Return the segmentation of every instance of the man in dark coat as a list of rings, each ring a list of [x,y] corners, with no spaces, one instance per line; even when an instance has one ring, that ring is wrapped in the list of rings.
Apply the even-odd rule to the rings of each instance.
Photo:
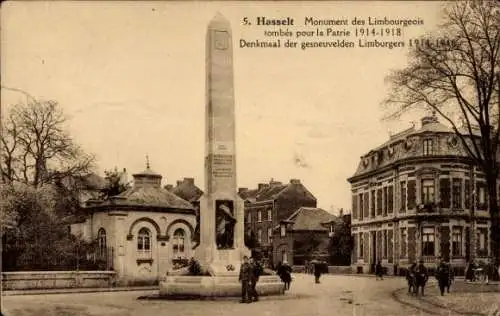
[[[428,272],[423,260],[420,260],[418,265],[416,268],[416,277],[417,295],[419,286],[421,289],[421,294],[423,297],[424,293],[424,289],[428,279]]]
[[[263,269],[259,262],[257,261],[252,257],[251,257],[249,262],[250,266],[250,292],[249,299],[252,301],[257,301],[259,300],[258,293],[256,289],[257,281],[258,283],[259,278],[263,271]]]
[[[278,267],[277,273],[282,281],[284,284],[285,282],[285,290],[290,290],[291,276],[292,268],[286,261]]]
[[[375,268],[376,276],[376,280],[380,279],[383,280],[383,267],[380,260],[378,260],[376,265]]]
[[[417,293],[416,276],[417,263],[415,262],[413,262],[409,267],[407,272],[406,277],[408,284],[408,293],[415,294]]]
[[[449,293],[450,277],[450,267],[445,261],[441,259],[436,271],[436,279],[437,279],[441,295],[443,296],[446,288],[447,288]]]
[[[320,282],[320,280],[321,274],[325,272],[325,269],[326,263],[318,261],[314,261],[314,269],[315,283],[319,284]]]
[[[241,282],[242,290],[242,298],[240,302],[241,303],[251,303],[250,296],[251,286],[250,281],[251,283],[251,278],[252,269],[248,261],[248,257],[244,256],[242,265],[240,266],[239,281]]]

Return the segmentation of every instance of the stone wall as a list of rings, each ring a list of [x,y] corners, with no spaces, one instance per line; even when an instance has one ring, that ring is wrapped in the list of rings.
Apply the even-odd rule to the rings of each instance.
[[[115,271],[41,271],[33,272],[29,272],[6,272],[2,273],[2,290],[21,290],[44,289],[82,288],[102,288],[114,286]]]

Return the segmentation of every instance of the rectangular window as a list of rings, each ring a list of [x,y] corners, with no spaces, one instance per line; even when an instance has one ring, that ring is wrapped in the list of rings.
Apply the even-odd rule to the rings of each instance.
[[[269,244],[272,243],[272,228],[268,228],[267,235],[268,241],[267,241]]]
[[[250,223],[251,223],[251,212],[249,211],[247,215],[247,222]]]
[[[352,195],[352,204],[353,218],[356,219],[358,218],[357,201],[357,195]]]
[[[258,222],[262,222],[262,212],[260,209],[258,212]]]
[[[441,207],[446,208],[450,208],[451,203],[450,198],[450,179],[448,178],[444,178],[440,179],[440,195]]]
[[[408,210],[414,209],[416,206],[416,180],[409,180],[407,183],[407,188],[408,202],[407,206]]]
[[[434,228],[430,227],[425,227],[423,228],[422,237],[422,252],[424,256],[434,256],[435,254],[435,238],[434,234],[435,234]]]
[[[268,221],[272,221],[272,211],[270,208],[267,212],[267,219]]]
[[[477,185],[477,205],[478,209],[483,210],[487,209],[487,198],[486,187],[484,183],[480,182],[478,182]]]
[[[464,190],[465,200],[465,207],[466,209],[470,209],[471,205],[471,196],[470,191],[471,193],[470,186],[471,183],[469,179],[465,179],[465,186]]]
[[[453,178],[452,183],[452,194],[453,208],[456,209],[462,209],[462,180],[458,178]]]
[[[400,231],[400,254],[401,258],[406,258],[407,256],[407,232],[406,228],[401,228]]]
[[[477,250],[483,253],[484,253],[487,251],[486,242],[486,233],[485,229],[479,229],[479,230],[477,233]]]
[[[455,256],[462,256],[462,228],[460,227],[455,227],[453,228],[452,237],[452,255]]]
[[[423,142],[423,155],[427,156],[428,155],[432,155],[433,153],[433,140],[431,139],[425,139]]]
[[[387,199],[388,206],[388,213],[392,214],[393,212],[394,207],[393,203],[394,199],[394,190],[392,185],[388,187],[388,201]]]
[[[259,244],[262,244],[262,230],[260,229],[258,229],[258,240]]]
[[[363,206],[364,206],[363,201],[363,195],[361,192],[358,196],[358,207],[360,219],[363,219],[364,216],[363,211],[364,213]]]
[[[377,189],[377,215],[382,215],[382,189]]]
[[[387,258],[388,248],[388,241],[387,230],[383,230],[383,258],[385,259]]]
[[[435,183],[433,179],[423,179],[422,182],[422,203],[425,204],[433,203],[435,200]]]
[[[372,190],[371,193],[371,217],[373,218],[375,217],[376,205],[376,199],[375,190]]]
[[[363,205],[364,211],[364,217],[367,218],[369,217],[369,192],[365,192],[364,195],[363,200],[364,198],[364,207]]]
[[[285,225],[281,225],[280,230],[281,237],[284,237],[286,234],[286,227]]]
[[[388,187],[384,187],[383,190],[383,216],[387,216],[388,210]]]
[[[406,182],[407,181],[401,181],[400,184],[400,206],[401,204],[400,212],[406,212],[407,201]]]
[[[359,233],[359,258],[363,258],[364,252],[364,244],[363,233]]]

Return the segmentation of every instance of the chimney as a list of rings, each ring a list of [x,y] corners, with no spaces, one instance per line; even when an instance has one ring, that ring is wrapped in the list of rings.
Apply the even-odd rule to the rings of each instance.
[[[291,179],[290,182],[290,184],[292,184],[296,185],[301,184],[300,180],[298,179]]]
[[[342,208],[340,209],[339,210],[339,217],[343,217],[343,208]]]
[[[166,190],[171,191],[173,189],[173,185],[171,184],[167,184],[165,187]]]
[[[438,123],[438,120],[435,113],[434,112],[432,116],[426,116],[421,119],[421,123],[423,127],[425,125],[427,124],[434,123]]]
[[[186,178],[185,176],[184,181],[185,182],[191,185],[194,185],[194,178]]]
[[[260,191],[266,187],[266,184],[262,183],[259,183],[258,186],[258,190]]]
[[[248,191],[248,188],[242,187],[240,188],[238,188],[238,193],[240,194],[244,192]]]
[[[183,183],[182,182],[181,180],[177,180],[176,184],[177,182],[177,186],[179,186]]]
[[[272,179],[271,179],[270,183],[270,187],[271,185],[272,187],[282,185],[282,182],[276,181]]]

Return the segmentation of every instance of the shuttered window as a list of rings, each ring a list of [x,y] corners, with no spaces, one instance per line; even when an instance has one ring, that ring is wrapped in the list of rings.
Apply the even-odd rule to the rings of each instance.
[[[440,193],[441,207],[446,208],[450,208],[450,180],[447,178],[442,178],[444,179],[440,179]]]
[[[414,209],[416,205],[416,180],[409,180],[407,184],[408,184],[408,209]]]

